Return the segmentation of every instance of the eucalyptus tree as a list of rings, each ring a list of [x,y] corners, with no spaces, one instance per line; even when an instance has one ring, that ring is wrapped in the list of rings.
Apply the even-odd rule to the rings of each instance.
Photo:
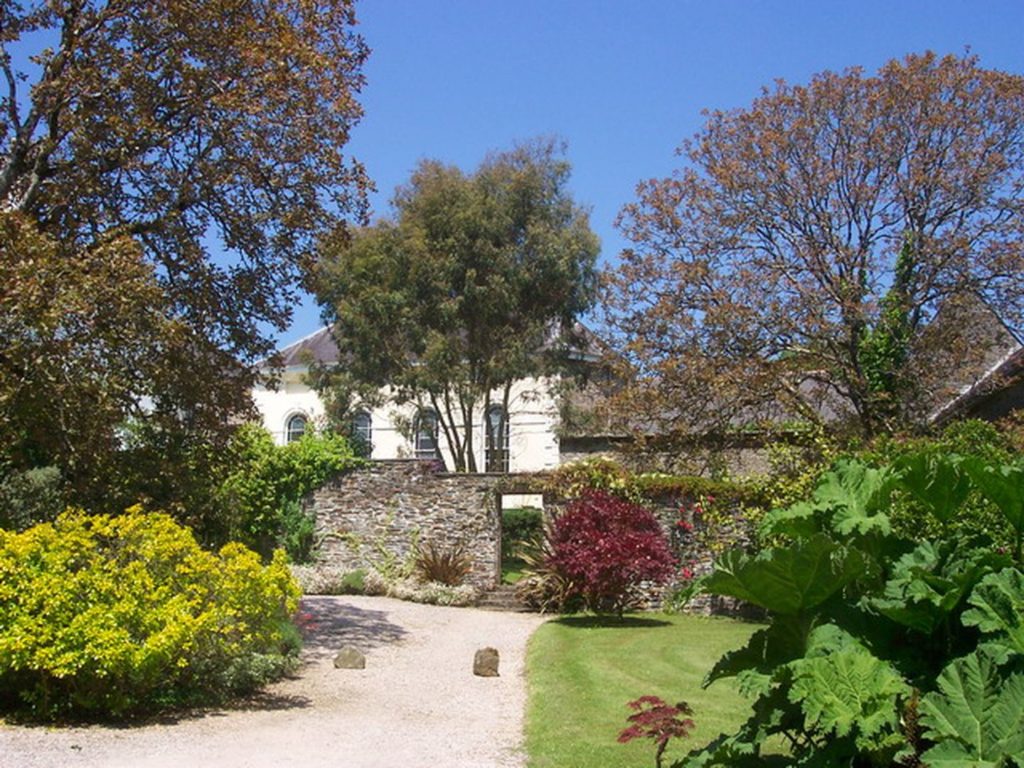
[[[592,306],[596,285],[595,262],[600,244],[590,228],[586,211],[575,202],[567,187],[571,171],[562,146],[552,140],[537,140],[489,155],[472,174],[435,160],[423,160],[394,196],[390,216],[350,237],[345,231],[325,242],[319,253],[317,291],[341,354],[340,371],[320,370],[316,384],[331,402],[353,403],[348,393],[358,391],[365,397],[384,395],[397,403],[416,402],[434,411],[457,471],[476,471],[473,424],[497,402],[507,415],[511,388],[515,380],[544,373],[564,352],[577,318]]]

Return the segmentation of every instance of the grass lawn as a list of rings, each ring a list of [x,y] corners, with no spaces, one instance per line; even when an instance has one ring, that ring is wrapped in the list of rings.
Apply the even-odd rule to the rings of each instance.
[[[688,740],[672,742],[665,755],[665,764],[744,722],[749,714],[749,702],[737,693],[732,679],[720,681],[703,691],[700,685],[706,673],[725,651],[741,647],[759,625],[726,619],[680,615],[646,614],[625,617],[621,624],[615,618],[567,617],[542,624],[530,641],[527,664],[529,687],[526,740],[530,768],[651,768],[654,764],[654,743],[647,738],[622,745],[615,741],[631,712],[626,703],[646,694],[658,695],[671,705],[685,699],[693,708],[696,727]]]
[[[515,584],[525,576],[526,562],[516,557],[508,557],[502,559],[502,578],[501,580],[503,584]]]

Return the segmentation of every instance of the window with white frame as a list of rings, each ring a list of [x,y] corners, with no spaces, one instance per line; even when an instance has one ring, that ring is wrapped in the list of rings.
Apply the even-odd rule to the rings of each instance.
[[[437,414],[431,409],[422,409],[417,415],[415,424],[414,439],[414,449],[416,458],[435,459],[440,458],[438,443],[438,421]]]
[[[372,448],[372,418],[370,413],[366,411],[359,411],[354,414],[352,422],[352,434],[361,449],[363,449],[368,456]]]
[[[509,423],[505,409],[499,405],[493,405],[487,409],[485,416],[485,472],[509,473],[510,436]]]
[[[308,425],[308,419],[304,414],[298,413],[289,417],[286,423],[286,442],[290,443],[299,440],[306,433]]]

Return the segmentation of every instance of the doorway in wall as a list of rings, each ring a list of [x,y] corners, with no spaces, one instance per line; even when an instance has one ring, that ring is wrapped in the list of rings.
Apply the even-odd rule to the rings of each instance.
[[[500,499],[501,519],[501,583],[506,584],[514,584],[523,577],[526,565],[522,556],[524,548],[529,548],[543,533],[544,506],[543,496],[539,494],[503,494]]]

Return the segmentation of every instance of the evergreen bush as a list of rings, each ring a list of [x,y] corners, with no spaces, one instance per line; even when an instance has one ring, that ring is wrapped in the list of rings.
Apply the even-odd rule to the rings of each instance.
[[[63,716],[120,717],[213,699],[253,688],[286,671],[293,661],[298,647],[290,619],[297,607],[299,592],[279,551],[265,567],[256,553],[235,542],[214,553],[200,549],[191,532],[162,513],[145,513],[136,508],[118,516],[90,516],[74,510],[20,533],[0,532],[0,707],[40,718]]]
[[[54,520],[65,507],[63,481],[59,470],[55,467],[49,466],[14,472],[0,478],[0,528],[15,530],[23,530],[37,523]]]
[[[503,510],[501,531],[502,535],[502,558],[506,560],[515,557],[518,550],[526,543],[532,540],[542,533],[543,527],[543,510],[535,507],[522,507]]]
[[[302,563],[311,561],[315,551],[314,522],[311,516],[302,510],[300,503],[303,496],[317,488],[333,475],[361,464],[346,440],[338,435],[308,433],[298,440],[283,446],[275,445],[269,433],[258,425],[246,425],[239,429],[231,448],[236,469],[223,483],[218,494],[220,503],[230,521],[229,530],[231,538],[247,545],[267,559],[277,547],[284,547],[294,562]]]

